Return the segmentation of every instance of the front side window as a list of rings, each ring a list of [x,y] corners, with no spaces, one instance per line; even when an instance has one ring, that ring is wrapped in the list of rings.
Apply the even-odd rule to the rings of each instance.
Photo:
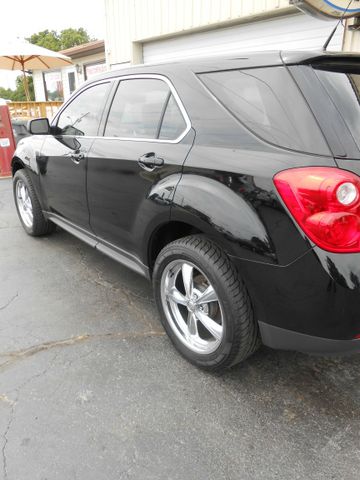
[[[107,93],[109,86],[109,82],[98,84],[88,88],[79,94],[61,113],[57,122],[58,134],[64,135],[87,136],[96,136],[105,102]]]
[[[246,127],[258,136],[271,143],[285,148],[319,154],[328,154],[328,149],[321,132],[309,108],[285,67],[268,67],[242,70],[236,70],[213,72],[199,75],[206,86],[224,106],[230,112]]]
[[[167,83],[159,79],[153,79],[146,78],[142,79],[130,79],[120,81],[109,113],[104,136],[111,137],[127,138],[170,139],[176,139],[185,129],[185,122]]]

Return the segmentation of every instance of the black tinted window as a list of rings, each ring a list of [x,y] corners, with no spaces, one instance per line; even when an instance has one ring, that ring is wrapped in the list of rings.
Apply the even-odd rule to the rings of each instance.
[[[179,137],[186,127],[186,124],[179,107],[172,94],[169,99],[163,119],[160,131],[159,138],[162,139],[168,139],[173,140]]]
[[[280,146],[307,152],[328,154],[328,148],[318,127],[306,103],[288,72],[284,67],[273,67],[208,73],[199,76],[205,84],[227,109],[249,129],[265,140]]]
[[[338,71],[316,70],[317,74],[335,105],[335,106],[348,128],[354,140],[360,149],[360,74],[359,69],[353,68],[352,71]]]
[[[105,136],[113,137],[136,138],[157,138],[163,111],[169,94],[170,90],[167,84],[161,80],[155,79],[132,79],[121,81],[116,92],[109,114],[105,132]]]
[[[63,135],[90,136],[95,136],[97,133],[109,83],[104,83],[90,87],[78,95],[63,111],[60,115],[56,126],[60,129],[59,133]]]

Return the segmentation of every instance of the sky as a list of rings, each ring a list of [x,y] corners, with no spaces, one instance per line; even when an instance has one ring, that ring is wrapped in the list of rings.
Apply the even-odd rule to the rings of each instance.
[[[45,29],[58,31],[68,28],[78,28],[82,27],[87,30],[91,37],[104,40],[105,25],[104,0],[1,0],[0,50],[2,44],[7,43],[18,38],[22,39]],[[0,86],[7,88],[15,88],[15,78],[21,72],[11,72],[4,70],[0,70]]]

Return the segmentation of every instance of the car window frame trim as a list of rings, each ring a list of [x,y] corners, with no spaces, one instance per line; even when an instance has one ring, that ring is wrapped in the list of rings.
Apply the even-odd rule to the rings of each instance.
[[[115,77],[114,81],[116,86],[113,92],[112,97],[109,101],[109,106],[105,115],[106,119],[103,128],[103,135],[95,138],[100,138],[112,140],[133,141],[157,143],[166,143],[175,144],[180,142],[185,137],[192,127],[190,119],[182,102],[172,82],[165,76],[161,74],[126,74],[126,75]],[[183,132],[174,139],[163,139],[139,137],[122,137],[106,136],[104,135],[106,128],[107,119],[109,115],[113,101],[121,81],[127,80],[131,80],[134,79],[157,79],[165,82],[168,86],[171,94],[173,94],[175,100],[179,108],[181,114],[185,122],[185,128]]]
[[[79,90],[71,101],[65,103],[63,107],[59,110],[51,123],[52,127],[57,125],[58,118],[68,105],[87,89],[102,83],[110,83],[110,85],[107,98],[105,100],[102,112],[102,116],[99,123],[98,132],[102,129],[103,135],[85,136],[85,135],[80,138],[100,139],[145,142],[155,143],[178,144],[186,136],[192,127],[192,124],[182,101],[172,82],[165,76],[161,74],[127,74],[106,79],[101,79],[85,86]],[[172,140],[166,139],[147,138],[139,137],[109,137],[104,135],[107,121],[108,116],[118,87],[121,81],[131,79],[158,79],[164,81],[168,86],[177,104],[185,122],[185,129],[178,137]],[[73,135],[62,135],[65,137],[73,137]],[[105,122],[102,121],[105,117]]]
[[[160,135],[163,124],[164,117],[168,107],[169,101],[171,97],[172,93],[170,89],[165,100],[165,102],[162,109],[159,121],[157,126],[156,133],[156,139],[160,139]]]

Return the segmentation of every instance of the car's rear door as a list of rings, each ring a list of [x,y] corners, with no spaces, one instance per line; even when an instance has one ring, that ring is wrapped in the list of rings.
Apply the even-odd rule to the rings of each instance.
[[[59,220],[67,221],[89,230],[89,214],[87,201],[86,184],[87,159],[88,152],[98,132],[101,116],[104,109],[111,82],[107,81],[91,85],[84,89],[70,101],[55,119],[52,126],[52,134],[47,136],[44,142],[38,159],[42,192],[47,211]]]
[[[158,75],[137,75],[120,78],[109,110],[102,137],[96,138],[89,152],[88,171],[88,197],[91,227],[96,234],[110,244],[137,256],[146,235],[153,225],[169,219],[171,199],[185,159],[193,143],[194,134],[183,106],[174,88],[166,78]]]

